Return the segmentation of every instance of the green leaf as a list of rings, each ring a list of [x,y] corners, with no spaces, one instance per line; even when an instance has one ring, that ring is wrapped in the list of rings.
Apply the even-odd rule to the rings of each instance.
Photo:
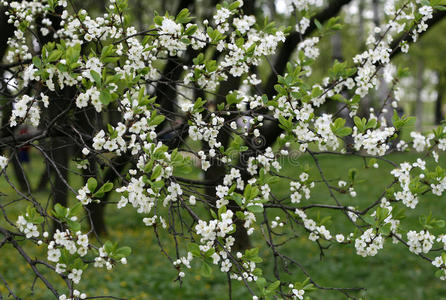
[[[59,219],[62,219],[66,217],[67,213],[67,209],[58,203],[56,203],[53,209],[54,216]]]
[[[100,60],[103,61],[104,61],[105,58],[109,56],[114,54],[113,47],[113,45],[108,45],[106,46],[102,49],[101,54]]]
[[[52,50],[47,59],[48,62],[52,62],[56,61],[60,59],[63,53],[61,50]]]
[[[227,209],[226,206],[221,206],[218,210],[218,217],[221,218],[221,214],[226,213]]]
[[[347,103],[348,101],[345,97],[340,94],[336,94],[334,95],[329,99],[343,103]]]
[[[34,217],[32,221],[33,224],[42,224],[40,223],[44,222],[44,217],[39,215],[38,215]]]
[[[263,292],[264,289],[266,285],[266,279],[262,277],[259,277],[256,282],[257,285],[259,289]]]
[[[244,220],[245,218],[245,216],[243,212],[239,211],[237,211],[236,214],[237,218],[241,220]]]
[[[109,182],[107,182],[99,188],[92,196],[93,197],[98,198],[102,198],[105,194],[107,192],[111,191],[113,187],[113,183]]]
[[[81,229],[81,224],[78,222],[70,220],[67,220],[67,224],[70,230],[70,231],[75,232],[80,231]]]
[[[112,97],[110,93],[107,89],[102,89],[104,90],[101,90],[99,98],[101,102],[105,105],[107,105],[112,101]]]
[[[364,217],[363,215],[363,220],[368,224],[372,226],[375,226],[376,223],[375,218],[369,215],[365,215]]]
[[[82,207],[83,207],[81,203],[82,202],[78,202],[70,208],[70,216],[74,216],[82,212]]]
[[[107,254],[111,254],[116,249],[117,245],[112,243],[111,241],[106,241],[104,244],[104,249]]]
[[[197,257],[201,256],[201,252],[199,248],[199,245],[195,243],[189,243],[187,249],[188,247],[188,251],[192,253],[193,255]]]
[[[162,167],[161,165],[157,165],[153,170],[151,177],[151,180],[155,180],[156,179],[160,176],[162,171]]]
[[[149,126],[156,126],[160,124],[165,120],[165,116],[163,115],[156,115],[155,117],[151,118],[149,122],[148,123]]]
[[[252,187],[251,184],[249,184],[245,187],[244,192],[244,196],[246,200],[250,200],[249,196],[250,197]]]
[[[352,182],[354,182],[356,175],[358,170],[356,168],[352,168],[348,170],[349,174],[349,177]]]
[[[347,136],[351,134],[352,133],[352,129],[349,127],[344,127],[342,128],[341,128],[336,131],[336,135],[340,136],[341,137]]]
[[[240,2],[238,1],[234,1],[236,2],[233,2],[230,4],[228,9],[232,11],[235,10],[240,7]]]
[[[371,129],[375,128],[377,124],[377,120],[373,118],[371,119],[369,119],[369,121],[367,123],[366,129]]]
[[[203,63],[204,61],[204,54],[202,53],[200,53],[197,57],[193,59],[194,66],[195,65],[199,65]]]
[[[120,57],[107,57],[103,59],[103,61],[105,64],[110,63],[115,63],[121,59]]]
[[[211,276],[213,271],[211,265],[206,262],[203,262],[202,266],[201,264],[200,273],[203,274],[201,275],[205,277],[209,277]]]
[[[397,130],[401,129],[405,126],[410,125],[414,123],[416,118],[414,117],[409,117],[405,115],[404,115],[400,118],[396,110],[394,110],[394,113],[392,117],[392,121],[393,125]]]
[[[215,249],[213,248],[211,248],[205,252],[204,255],[204,256],[209,258],[215,253]]]
[[[74,262],[71,267],[79,270],[82,269],[80,270],[84,270],[89,266],[83,262],[81,258],[76,258],[74,261]]]
[[[68,65],[70,65],[77,62],[80,56],[81,49],[81,45],[79,44],[74,45],[76,46],[70,47],[68,48],[66,52],[66,60]]]
[[[434,226],[438,228],[441,228],[445,227],[445,221],[440,219],[436,219],[438,220],[433,221]]]
[[[158,181],[156,181],[151,184],[152,188],[157,191],[163,187],[164,187],[164,181],[160,180]]]
[[[189,38],[181,38],[180,41],[185,44],[188,45],[192,42],[191,41]]]
[[[322,24],[316,19],[314,21],[315,24],[318,29],[318,30],[322,30],[323,28]]]
[[[41,61],[39,57],[35,56],[34,56],[32,60],[34,66],[37,66],[35,67],[40,68],[41,66]]]
[[[190,15],[190,13],[188,9],[187,8],[183,8],[178,14],[175,20],[178,23],[187,23],[191,21],[193,19],[189,17]]]
[[[197,25],[193,25],[189,27],[185,30],[184,34],[186,35],[190,35],[189,36],[194,34],[197,31],[198,27]]]
[[[263,206],[258,205],[254,204],[254,205],[247,206],[247,210],[254,213],[262,213],[264,210]]]
[[[89,191],[91,192],[89,193],[93,193],[96,189],[97,185],[97,180],[95,178],[91,177],[90,177],[87,182],[87,186]]]
[[[160,16],[155,16],[154,19],[154,23],[160,26],[161,26],[164,18]]]
[[[392,210],[392,218],[397,220],[401,220],[405,218],[405,209],[399,206],[395,205],[395,206]]]
[[[105,193],[100,189],[91,196],[94,198],[100,198],[104,197]]]
[[[366,130],[366,120],[367,119],[363,118],[362,119],[357,116],[355,116],[354,119],[354,123],[358,129],[359,132],[362,133]]]
[[[205,64],[207,72],[211,73],[217,70],[218,66],[217,67],[217,62],[214,60],[207,60]]]
[[[266,292],[271,293],[275,291],[280,285],[280,281],[276,281],[272,283],[267,287]]]
[[[228,94],[226,97],[226,101],[228,105],[237,104],[241,101],[241,97],[240,99],[237,98],[237,94],[235,92]]]
[[[382,235],[387,236],[390,234],[391,230],[391,225],[390,223],[386,223],[385,225],[379,228],[379,231]]]
[[[262,269],[258,268],[257,268],[251,273],[254,275],[258,277],[262,276],[263,274],[263,273]]]
[[[130,247],[126,246],[120,248],[115,251],[113,257],[118,260],[122,258],[127,257],[131,254],[132,251]]]
[[[96,85],[100,87],[101,85],[101,78],[100,74],[99,74],[95,71],[94,70],[90,70],[90,73],[93,79],[96,84]]]
[[[241,198],[240,194],[234,193],[232,197],[232,198],[238,206],[242,207],[243,206],[242,197]]]
[[[379,222],[381,222],[383,221],[389,216],[390,212],[387,208],[378,207],[376,211],[376,216]]]
[[[103,192],[108,192],[112,190],[113,188],[113,183],[109,182],[106,182],[101,188],[101,190],[105,191]]]
[[[253,249],[249,249],[245,250],[244,258],[247,260],[252,261],[256,263],[259,263],[263,261],[258,255],[259,249],[257,248],[251,248]]]

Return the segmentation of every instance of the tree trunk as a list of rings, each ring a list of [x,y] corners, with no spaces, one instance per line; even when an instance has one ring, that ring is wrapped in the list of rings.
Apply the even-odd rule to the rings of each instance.
[[[22,192],[25,192],[30,193],[31,189],[29,185],[29,182],[24,169],[23,166],[19,160],[18,154],[17,151],[15,153],[11,153],[12,155],[12,163],[16,180],[17,180],[19,187]]]
[[[111,195],[111,192],[107,192],[104,196],[99,203],[90,203],[87,207],[88,211],[89,209],[92,225],[92,229],[94,229],[95,233],[99,235],[107,235],[107,229],[105,219],[105,207]],[[126,165],[127,165],[131,158],[127,156],[123,155],[123,156],[118,157],[112,162],[115,170],[111,168],[107,169],[101,183],[110,182],[115,182],[119,176],[115,173],[122,173]]]
[[[7,136],[15,134],[15,130],[9,126],[9,122],[12,112],[12,108],[13,102],[12,98],[9,98],[10,92],[6,89],[3,93],[6,97],[2,100],[3,104],[1,107],[2,117],[1,132],[1,136]],[[17,152],[18,154],[19,149],[13,149],[10,153],[11,158],[11,162],[14,172],[15,176],[14,176],[18,183],[18,187],[22,192],[26,192],[31,193],[30,188],[28,184],[29,182],[26,176],[26,174],[18,158]],[[4,86],[2,83],[2,87]]]
[[[442,102],[444,94],[444,85],[446,84],[444,76],[442,72],[438,72],[439,82],[438,80],[437,92],[438,92],[436,101],[435,102],[435,124],[438,125],[440,124],[443,119],[444,121],[444,115]]]
[[[50,169],[47,163],[46,162],[46,167],[42,174],[41,175],[38,184],[36,188],[36,191],[44,191],[47,186],[50,179]]]
[[[359,0],[358,7],[358,18],[359,16],[358,25],[358,30],[357,34],[358,38],[358,43],[359,49],[363,49],[364,47],[364,16],[365,0]]]
[[[54,180],[51,183],[51,191],[53,198],[53,204],[59,204],[66,207],[67,206],[68,190],[68,165],[70,148],[68,139],[62,136],[55,137],[52,137],[50,141],[50,151],[49,156],[51,161],[46,161],[51,167],[51,172]],[[53,95],[50,97],[49,114],[51,120],[57,117],[63,110],[66,106],[66,99],[62,96]],[[60,229],[59,223],[55,223],[53,230]],[[68,95],[67,90],[62,95]],[[55,132],[59,132],[59,130],[54,130]]]
[[[372,1],[373,11],[373,21],[375,26],[378,27],[379,27],[380,23],[379,6],[379,0],[374,0]]]

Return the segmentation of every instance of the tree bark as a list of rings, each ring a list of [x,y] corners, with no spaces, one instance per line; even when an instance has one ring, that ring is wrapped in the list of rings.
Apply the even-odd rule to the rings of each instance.
[[[364,42],[364,16],[365,0],[359,0],[358,7],[358,34],[357,32],[358,39],[358,43],[359,49],[363,49],[365,43]]]
[[[7,41],[9,37],[11,37],[14,33],[14,27],[12,24],[8,23],[8,16],[6,16],[5,12],[5,8],[1,7],[0,10],[0,29],[1,27],[0,34],[0,62],[2,61],[8,47]]]
[[[435,124],[438,125],[444,120],[444,114],[442,102],[444,94],[444,85],[446,84],[444,76],[442,72],[437,72],[439,80],[438,81],[437,92],[438,92],[436,101],[435,102]]]
[[[67,206],[68,192],[68,163],[72,148],[70,145],[70,140],[64,137],[63,126],[56,123],[52,130],[56,132],[60,132],[61,137],[52,137],[50,141],[49,157],[51,161],[46,161],[51,167],[51,173],[53,177],[53,181],[51,183],[51,191],[53,198],[53,204],[59,204],[66,207]],[[50,120],[52,120],[59,116],[67,106],[68,99],[73,98],[73,90],[67,88],[61,92],[61,96],[54,93],[50,96],[50,103],[48,108]],[[59,223],[55,223],[54,229],[60,229]],[[65,119],[64,121],[69,121]]]
[[[111,196],[111,192],[107,192],[104,196],[99,203],[91,203],[86,207],[90,212],[91,219],[92,225],[92,229],[94,229],[95,233],[99,235],[107,235],[107,229],[105,219],[105,207]],[[114,182],[119,176],[115,173],[122,173],[122,172],[129,161],[130,157],[124,155],[116,158],[113,162],[114,170],[112,168],[108,168],[102,180],[103,183],[108,182]]]

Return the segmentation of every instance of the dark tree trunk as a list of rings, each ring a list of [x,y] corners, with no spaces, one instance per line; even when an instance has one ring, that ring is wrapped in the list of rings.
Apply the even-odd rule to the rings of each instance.
[[[10,154],[11,158],[11,162],[14,172],[15,176],[14,176],[18,184],[18,188],[23,192],[30,192],[30,188],[28,178],[27,180],[26,174],[20,161],[19,162],[18,153],[19,149],[13,149]],[[3,93],[7,96],[3,100],[3,104],[1,108],[2,114],[2,124],[1,136],[8,136],[15,135],[15,130],[9,126],[9,121],[11,116],[12,110],[12,99],[8,97],[9,91],[6,89]]]
[[[14,134],[14,132],[9,126],[9,120],[11,115],[12,109],[12,103],[13,99],[8,97],[9,96],[9,92],[5,83],[2,82],[0,90],[6,96],[3,100],[2,107],[2,131],[1,135],[5,136]],[[6,21],[8,18],[5,13],[5,9],[2,7],[0,10],[0,29],[1,27],[0,35],[0,62],[3,61],[3,58],[6,53],[8,46],[7,42],[8,38],[12,36],[14,31],[14,26]],[[21,190],[30,192],[26,175],[18,159],[17,154],[18,149],[15,149],[15,153],[13,153],[12,163],[15,174],[15,177],[18,183]],[[0,77],[2,77],[3,70],[0,69]]]
[[[437,90],[438,92],[437,98],[435,102],[435,124],[438,125],[444,120],[444,115],[442,102],[444,94],[444,89],[445,89],[444,85],[446,84],[444,76],[442,73],[438,72],[438,77],[439,77]]]
[[[64,206],[68,205],[67,204],[68,188],[66,184],[68,181],[68,168],[69,150],[67,147],[67,143],[68,141],[64,138],[54,138],[52,139],[50,156],[56,167],[53,166],[54,181],[52,190],[54,199],[54,203],[58,203]]]
[[[44,165],[46,165],[45,169],[41,175],[38,183],[36,189],[36,191],[41,191],[45,190],[47,186],[50,179],[50,169],[47,163]]]
[[[110,198],[112,192],[107,192],[104,196],[99,203],[90,203],[87,207],[90,213],[91,218],[92,226],[96,234],[101,235],[107,235],[107,229],[105,219],[105,207]],[[113,182],[120,177],[117,173],[121,174],[125,167],[128,163],[130,161],[130,157],[126,156],[121,156],[116,158],[113,162],[114,170],[112,168],[108,168],[103,178],[103,183],[108,182]]]
[[[49,161],[47,158],[46,162],[50,167],[53,180],[51,183],[51,193],[53,197],[53,203],[67,206],[68,198],[68,166],[71,149],[70,140],[64,137],[70,120],[66,116],[60,117],[72,103],[75,93],[75,89],[67,87],[62,90],[57,90],[48,94],[50,100],[48,110],[48,120],[42,125],[50,131],[52,136],[49,142]],[[38,39],[41,47],[53,40],[52,35],[44,36],[39,35]],[[50,18],[56,30],[60,29],[60,22],[61,20],[59,16],[51,16]],[[61,227],[59,223],[54,223],[53,230]],[[57,119],[54,123],[51,128],[48,128],[49,123],[53,121]],[[62,7],[57,7],[56,10],[61,14]],[[37,24],[41,24],[41,20],[39,17],[36,21]]]
[[[71,148],[69,142],[70,142],[67,138],[63,137],[64,133],[62,128],[59,128],[60,125],[54,125],[53,132],[55,136],[51,137],[49,148],[49,156],[51,161],[45,161],[51,168],[51,174],[53,178],[51,185],[51,191],[53,198],[53,203],[67,207],[68,191],[68,165]],[[70,101],[63,96],[70,96],[70,91],[66,90],[62,91],[62,95],[56,95],[54,94],[50,96],[49,112],[50,120],[52,120],[62,113]],[[54,223],[54,229],[60,229],[59,223]]]
[[[364,45],[364,16],[365,0],[359,0],[358,7],[358,19],[359,17],[358,24],[358,30],[357,34],[358,38],[358,43],[359,49],[363,49]]]
[[[0,29],[1,27],[0,34],[0,62],[2,61],[8,47],[7,42],[8,38],[12,36],[14,32],[14,27],[12,24],[8,23],[8,16],[5,15],[5,10],[2,6],[0,9]]]
[[[19,160],[17,153],[16,151],[13,155],[12,162],[13,167],[15,176],[15,178],[17,181],[21,191],[30,193],[31,191],[27,177],[24,168],[23,170],[23,166]]]

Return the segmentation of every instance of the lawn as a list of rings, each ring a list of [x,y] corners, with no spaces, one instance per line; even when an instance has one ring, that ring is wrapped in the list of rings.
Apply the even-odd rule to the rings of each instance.
[[[98,272],[91,267],[87,270],[78,288],[90,295],[112,295],[132,299],[228,299],[226,276],[215,269],[211,278],[203,277],[198,270],[188,271],[182,287],[175,280],[177,273],[160,251],[151,228],[143,226],[142,215],[138,215],[130,208],[118,210],[112,205],[107,208],[107,218],[110,239],[124,245],[132,246],[133,252],[126,265],[120,265],[112,272]],[[325,256],[321,257],[317,246],[306,239],[306,234],[299,229],[299,237],[282,249],[284,253],[291,255],[303,265],[320,285],[339,287],[368,287],[356,296],[365,299],[446,299],[446,284],[433,276],[436,269],[427,262],[412,254],[403,246],[387,241],[385,246],[376,257],[363,258],[357,255],[353,245],[336,245],[324,251]],[[342,203],[364,208],[366,204],[375,201],[386,185],[391,182],[390,167],[383,164],[381,169],[365,168],[363,160],[339,156],[320,155],[319,159],[328,179],[337,181],[346,177],[349,169],[356,168],[361,171],[359,177],[367,180],[356,188],[358,195],[355,199],[348,196],[339,197]],[[31,270],[10,245],[0,248],[0,274],[16,294],[23,299],[53,299],[38,279],[32,292],[33,278]],[[311,178],[320,179],[311,157],[306,154],[290,160],[282,160],[284,174],[294,176],[309,166]],[[434,211],[439,218],[446,210],[446,198],[423,196],[420,204],[423,212]],[[312,197],[307,202],[334,204],[323,184],[318,184],[312,191]],[[335,214],[328,228],[334,233],[348,233],[350,229],[343,214]],[[260,231],[256,231],[252,238],[253,244],[263,247],[260,253],[264,260],[262,267],[269,270],[272,265],[271,256],[261,239]],[[30,179],[34,186],[44,165],[33,155],[32,165],[28,167],[29,174],[34,174]],[[3,204],[17,197],[2,177],[0,181],[0,190],[4,195],[0,199]],[[313,299],[346,299],[341,293],[317,291],[311,294]],[[237,283],[232,282],[233,299],[250,299],[248,293]],[[283,181],[275,184],[272,188],[278,198],[286,196],[285,192],[288,188],[288,181]],[[407,154],[391,155],[391,159],[398,162],[416,159],[416,154]],[[421,230],[417,217],[407,210],[408,224],[414,229]],[[46,251],[20,242],[35,256]],[[40,202],[48,201],[48,191],[36,194]],[[14,220],[22,207],[17,205],[9,212]],[[4,297],[8,295],[5,285],[0,280],[0,291]],[[173,252],[173,245],[166,239],[167,250]],[[296,272],[295,279],[304,279],[302,274]],[[2,215],[0,222],[3,226],[5,222]],[[74,186],[79,186],[81,182],[74,182]],[[12,171],[8,167],[8,175]]]

